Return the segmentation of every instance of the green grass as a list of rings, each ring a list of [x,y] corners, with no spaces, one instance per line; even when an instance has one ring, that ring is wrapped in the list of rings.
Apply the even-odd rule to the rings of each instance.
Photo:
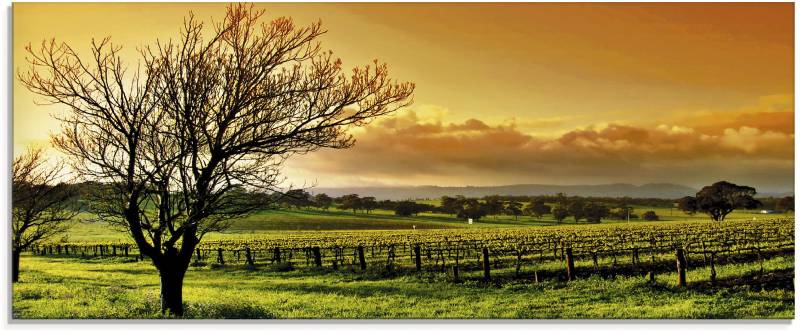
[[[768,278],[779,274],[785,281],[774,287],[759,285],[759,265],[755,262],[717,265],[718,278],[726,286],[708,287],[709,268],[690,261],[689,289],[677,289],[673,256],[663,255],[664,272],[657,275],[657,284],[648,284],[645,278],[624,273],[601,276],[591,274],[592,262],[579,259],[575,264],[583,273],[578,281],[567,283],[555,278],[564,268],[560,261],[523,265],[521,278],[516,277],[512,262],[506,261],[506,267],[491,270],[496,282],[490,286],[480,282],[481,272],[475,264],[462,270],[463,283],[453,283],[448,274],[437,272],[413,273],[409,261],[402,262],[398,274],[387,274],[382,266],[373,266],[365,273],[344,266],[340,271],[310,269],[302,266],[292,271],[276,271],[274,266],[264,265],[252,272],[240,265],[220,267],[191,267],[185,282],[186,318],[345,318],[349,319],[398,318],[746,318],[792,318],[794,314],[794,292],[790,282],[786,286],[785,278],[794,274],[793,255],[772,257],[764,263]],[[13,314],[15,318],[159,318],[159,280],[155,269],[149,262],[135,262],[121,258],[55,258],[25,255],[22,260],[21,282],[13,285]],[[279,236],[299,231],[428,229],[533,227],[557,225],[549,216],[540,220],[531,217],[491,216],[469,225],[451,215],[427,213],[412,217],[397,217],[391,211],[379,210],[369,214],[338,210],[265,210],[235,221],[225,233],[210,234],[204,240],[241,238],[255,236]],[[129,241],[127,235],[95,220],[93,215],[85,213],[75,220],[65,239],[69,241]],[[678,211],[660,208],[636,208],[635,214],[654,209],[663,222],[712,222],[706,215],[686,215]],[[727,219],[776,218],[751,211],[735,211]],[[534,268],[545,280],[539,283],[531,281]],[[610,260],[601,258],[600,265],[610,265]],[[618,220],[604,220],[603,223],[625,223]],[[575,224],[571,218],[564,224]],[[625,263],[626,257],[620,257],[620,263]]]
[[[461,284],[451,283],[445,274],[402,272],[394,276],[382,274],[380,268],[366,272],[299,269],[286,272],[272,271],[270,266],[262,266],[252,272],[236,266],[223,268],[191,267],[185,281],[184,297],[188,318],[458,318],[791,318],[794,314],[794,290],[743,284],[714,289],[707,287],[708,268],[704,267],[689,268],[689,289],[675,288],[675,272],[659,273],[655,285],[648,284],[645,278],[636,276],[617,276],[609,279],[588,275],[570,284],[550,278],[536,284],[527,277],[492,285],[469,279]],[[153,266],[145,262],[126,262],[123,258],[107,259],[52,258],[37,256],[23,256],[21,281],[13,286],[13,317],[19,318],[158,318],[158,278]],[[718,279],[756,279],[758,263],[723,264],[717,267]],[[793,271],[793,255],[769,258],[764,264],[766,273]],[[561,268],[559,261],[538,266],[543,270]],[[504,269],[494,271],[497,278],[514,271]],[[466,278],[479,277],[479,270],[463,273]]]
[[[233,221],[229,229],[222,233],[210,234],[207,238],[221,239],[242,234],[259,234],[280,231],[317,231],[340,230],[408,230],[413,228],[422,229],[475,228],[525,227],[536,226],[551,226],[557,224],[549,214],[540,219],[529,216],[516,217],[505,215],[487,216],[469,225],[451,215],[432,213],[425,213],[410,217],[401,217],[388,210],[376,210],[369,214],[361,212],[357,213],[335,209],[326,210],[312,209],[268,210],[258,212],[241,219]],[[128,237],[125,233],[113,230],[104,222],[96,221],[92,214],[83,213],[72,222],[72,226],[66,235],[66,240],[76,242],[103,241],[128,241]],[[633,212],[640,215],[647,210],[653,210],[662,218],[658,221],[690,221],[711,222],[710,218],[703,214],[688,215],[675,209],[661,208],[637,207]],[[785,215],[761,214],[756,211],[737,210],[728,215],[728,220],[770,219],[778,217],[793,217],[793,214]],[[602,223],[626,223],[626,220],[611,220],[604,219]],[[570,217],[562,224],[575,224],[575,220]],[[635,219],[630,222],[649,222],[639,219]],[[578,224],[586,224],[584,219]]]

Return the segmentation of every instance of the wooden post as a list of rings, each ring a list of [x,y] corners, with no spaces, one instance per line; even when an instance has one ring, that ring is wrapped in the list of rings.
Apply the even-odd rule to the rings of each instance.
[[[112,245],[112,255],[116,257],[117,255],[117,247],[116,245]]]
[[[676,262],[679,281],[678,287],[687,287],[686,276],[686,271],[687,263],[684,250],[685,249],[679,248],[676,251]]]
[[[650,264],[651,270],[649,274],[649,279],[650,283],[655,283],[656,264],[656,260],[655,255],[652,248],[651,249],[651,266]]]
[[[246,263],[250,266],[254,266],[254,262],[252,258],[251,251],[249,247],[246,247],[245,250]]]
[[[320,249],[319,247],[313,247],[312,250],[314,261],[316,267],[322,267],[322,261]]]
[[[217,261],[220,265],[224,265],[225,261],[224,262],[223,251],[221,247],[218,247],[217,252]]]
[[[455,263],[453,267],[453,273],[455,283],[460,281],[459,270],[460,269],[459,260],[460,251],[457,248],[455,256]]]
[[[568,281],[573,281],[577,278],[575,276],[574,263],[573,252],[571,247],[565,249],[566,251],[566,265],[567,277]]]
[[[197,263],[198,262],[202,261],[201,260],[201,252],[199,248],[196,248]]]
[[[485,247],[484,246],[482,250],[483,256],[484,281],[488,281],[487,282],[491,280],[490,271],[489,250]]]
[[[359,246],[357,250],[360,268],[363,271],[365,271],[367,267],[365,259],[364,248],[363,246]]]
[[[282,260],[280,247],[275,247],[273,250],[274,257],[274,261],[281,264]]]
[[[712,285],[716,285],[716,276],[717,276],[715,268],[716,253],[712,252],[710,255],[710,273],[711,271],[710,280]]]
[[[415,245],[414,249],[415,259],[415,264],[417,272],[422,271],[421,265],[421,249],[419,245]]]

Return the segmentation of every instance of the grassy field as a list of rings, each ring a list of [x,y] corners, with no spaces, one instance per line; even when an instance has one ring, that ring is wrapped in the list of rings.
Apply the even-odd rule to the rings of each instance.
[[[498,284],[487,285],[475,280],[479,272],[463,273],[468,280],[458,284],[450,282],[445,274],[402,272],[388,276],[380,270],[357,271],[299,270],[280,272],[263,265],[253,272],[240,267],[211,268],[192,267],[186,277],[184,293],[187,318],[347,318],[372,319],[395,318],[756,318],[791,318],[794,314],[794,291],[785,289],[787,281],[790,285],[793,277],[793,255],[774,257],[765,261],[765,277],[759,277],[757,263],[724,264],[717,268],[719,282],[749,280],[720,289],[707,286],[708,269],[701,267],[690,269],[688,290],[675,287],[676,276],[674,272],[659,273],[655,285],[648,284],[645,277],[584,275],[574,282],[568,283],[545,277],[538,283],[532,282],[530,274]],[[52,258],[37,256],[24,256],[22,263],[21,283],[15,284],[13,294],[13,315],[17,318],[158,318],[158,278],[151,264],[116,258]],[[512,270],[496,270],[496,277],[511,277]],[[551,263],[540,268],[560,269],[559,263]]]
[[[719,286],[709,286],[709,269],[705,264],[690,262],[688,289],[677,288],[673,255],[660,256],[663,269],[658,273],[656,284],[649,284],[646,278],[629,272],[596,274],[590,261],[578,260],[579,279],[574,282],[563,282],[564,264],[556,260],[535,265],[541,281],[533,282],[531,266],[525,266],[518,276],[511,265],[492,270],[494,284],[482,283],[479,269],[462,270],[462,283],[453,283],[448,274],[440,272],[414,273],[407,266],[390,274],[377,265],[363,273],[347,266],[338,270],[303,267],[290,271],[282,271],[272,265],[262,265],[251,271],[240,265],[191,267],[186,277],[184,292],[187,318],[321,318],[372,319],[395,318],[777,318],[787,319],[794,317],[793,254],[772,256],[764,262],[765,275],[760,273],[760,265],[752,260],[723,264],[717,267]],[[27,254],[22,257],[20,282],[13,286],[13,316],[20,318],[159,318],[159,278],[151,263],[122,258],[90,258],[33,256]],[[379,210],[369,214],[337,210],[265,210],[233,223],[228,232],[208,235],[205,240],[239,238],[263,235],[278,236],[297,231],[423,229],[552,226],[556,223],[548,216],[541,220],[529,217],[491,216],[469,225],[451,215],[424,214],[413,217],[396,217],[391,211]],[[92,214],[81,214],[68,234],[68,241],[128,241],[124,233],[112,231],[106,224],[92,220]],[[675,210],[637,207],[636,213],[654,209],[664,222],[713,222],[704,215],[686,215]],[[735,211],[728,219],[776,218],[751,211]],[[623,221],[605,219],[602,223],[619,223]],[[575,224],[571,218],[565,224]]]
[[[242,234],[255,234],[278,231],[370,230],[425,229],[506,227],[549,226],[557,224],[550,214],[540,219],[529,216],[520,216],[516,218],[506,215],[488,216],[470,225],[452,215],[433,213],[425,213],[410,217],[401,217],[388,210],[376,210],[369,214],[361,212],[357,213],[335,209],[331,209],[326,211],[312,208],[307,209],[273,210],[260,211],[245,218],[234,221],[226,232],[210,234],[207,238],[225,238]],[[78,216],[67,235],[67,241],[128,241],[126,233],[113,230],[103,222],[93,221],[93,215],[85,213]],[[712,222],[706,214],[688,215],[675,209],[644,207],[635,207],[634,213],[641,215],[644,211],[653,210],[660,217],[660,221],[691,221]],[[787,215],[761,214],[756,211],[738,210],[731,213],[727,219],[734,220],[769,219],[779,217],[787,217]],[[626,223],[626,220],[616,220],[604,219],[602,223]],[[574,219],[570,217],[565,220],[564,224],[575,224]],[[649,222],[639,219],[634,219],[629,222]],[[579,223],[585,223],[584,219]]]

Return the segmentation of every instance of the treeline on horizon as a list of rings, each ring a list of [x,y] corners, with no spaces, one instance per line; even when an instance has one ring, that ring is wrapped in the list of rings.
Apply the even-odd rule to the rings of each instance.
[[[657,215],[646,212],[641,215],[633,212],[634,207],[673,208],[686,211],[681,204],[682,199],[616,197],[568,196],[561,193],[554,195],[490,195],[481,197],[443,196],[439,198],[439,205],[425,202],[437,199],[402,200],[378,199],[374,197],[349,194],[333,197],[323,193],[313,195],[305,189],[291,189],[284,192],[273,192],[272,194],[252,193],[242,189],[237,192],[242,198],[262,202],[261,210],[275,209],[312,208],[327,210],[333,207],[342,210],[357,212],[370,213],[375,210],[389,210],[400,216],[412,216],[422,213],[433,213],[450,214],[463,219],[471,218],[476,220],[489,215],[507,215],[518,216],[525,215],[540,218],[544,215],[551,214],[560,221],[569,216],[585,219],[590,222],[599,222],[601,218],[624,219],[636,219],[641,218],[653,220],[657,219]],[[80,182],[68,184],[75,193],[71,204],[75,210],[87,211],[91,209],[86,202],[91,195],[102,191],[107,184],[95,182]],[[758,198],[759,208],[781,212],[794,211],[794,196]]]

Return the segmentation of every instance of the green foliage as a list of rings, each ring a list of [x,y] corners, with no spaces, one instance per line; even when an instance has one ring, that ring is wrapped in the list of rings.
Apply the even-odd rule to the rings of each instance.
[[[556,272],[564,268],[559,261],[549,263],[523,266],[524,277],[498,286],[486,286],[472,278],[480,276],[480,271],[464,271],[465,283],[453,284],[441,273],[414,275],[398,275],[392,278],[381,278],[372,274],[302,271],[275,272],[271,270],[246,271],[239,268],[203,269],[189,271],[185,283],[186,318],[331,318],[335,319],[444,318],[575,318],[579,319],[626,318],[646,319],[655,318],[776,318],[789,319],[794,317],[794,290],[743,285],[710,291],[699,288],[684,290],[675,289],[676,273],[668,271],[657,275],[656,284],[648,284],[646,276],[620,276],[608,279],[594,276],[567,283],[546,277],[539,284],[532,281],[533,270]],[[89,260],[24,256],[22,281],[13,286],[12,313],[15,318],[29,319],[34,318],[160,318],[158,298],[158,276],[148,262],[122,264],[106,259]],[[759,263],[719,264],[717,271],[720,280],[753,278],[760,268]],[[766,274],[794,270],[793,255],[765,260],[764,267]],[[688,270],[689,285],[708,283],[708,267],[697,266]],[[514,267],[492,271],[495,277],[514,276]],[[578,266],[591,267],[591,261],[578,260]]]

